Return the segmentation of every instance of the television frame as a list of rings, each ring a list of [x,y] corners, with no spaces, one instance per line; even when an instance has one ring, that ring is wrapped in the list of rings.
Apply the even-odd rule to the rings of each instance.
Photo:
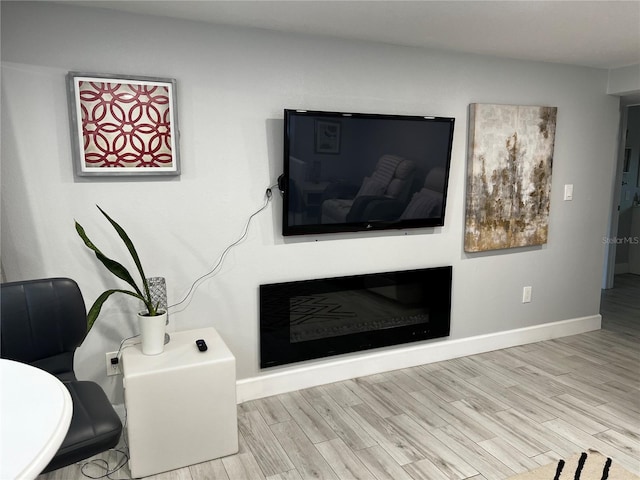
[[[282,223],[282,236],[290,236],[316,234],[413,229],[443,226],[446,212],[446,205],[455,122],[455,118],[451,117],[363,113],[334,112],[326,111],[291,109],[284,109],[284,128],[283,173],[278,182],[283,198]],[[437,217],[431,217],[386,221],[367,221],[335,223],[290,224],[289,219],[291,200],[289,184],[290,172],[291,129],[292,117],[301,115],[312,117],[318,122],[339,122],[340,118],[373,119],[445,123],[450,125],[445,169],[441,214]],[[344,143],[344,134],[341,139],[339,129],[337,143],[325,145],[324,150],[318,150],[318,132],[315,132],[315,153],[324,153],[333,157],[339,152],[341,143]]]

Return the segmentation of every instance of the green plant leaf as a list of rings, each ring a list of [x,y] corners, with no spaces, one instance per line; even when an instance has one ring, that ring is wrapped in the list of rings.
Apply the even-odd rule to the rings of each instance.
[[[106,300],[114,293],[121,293],[125,294],[130,295],[143,301],[144,303],[144,298],[140,295],[134,292],[126,290],[116,289],[112,289],[104,292],[98,297],[90,309],[87,315],[87,332],[91,329],[100,312],[103,305]]]
[[[76,221],[75,226],[77,232],[84,242],[87,247],[93,250],[96,256],[111,273],[128,283],[136,292],[141,298],[143,295],[133,278],[125,267],[117,261],[111,259],[102,253],[99,249],[88,237],[83,227]]]
[[[103,292],[94,303],[87,314],[87,332],[91,329],[98,316],[105,301],[114,293],[123,293],[139,299],[144,303],[149,316],[156,316],[158,313],[158,304],[154,305],[151,298],[148,282],[138,255],[133,243],[123,228],[116,222],[103,210],[98,205],[97,207],[103,215],[110,223],[126,246],[135,263],[142,280],[143,290],[140,289],[126,267],[103,254],[97,246],[90,240],[83,227],[76,220],[75,225],[75,229],[87,247],[92,250],[103,265],[112,273],[117,277],[123,280],[132,287],[135,291],[124,290],[120,289],[113,289]]]
[[[145,304],[150,307],[151,299],[147,279],[135,247],[125,230],[116,222],[103,210],[98,205],[97,207],[103,215],[104,215],[114,228],[127,247],[135,263],[142,280],[144,290]],[[156,309],[149,308],[149,313],[152,314],[152,310]]]

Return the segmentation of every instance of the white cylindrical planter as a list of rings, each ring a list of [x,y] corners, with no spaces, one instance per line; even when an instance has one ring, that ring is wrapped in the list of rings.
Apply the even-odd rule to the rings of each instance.
[[[140,327],[140,331],[142,343],[142,353],[146,355],[156,355],[162,353],[164,349],[167,314],[165,311],[164,313],[154,316],[146,316],[141,313],[138,313],[138,318]]]

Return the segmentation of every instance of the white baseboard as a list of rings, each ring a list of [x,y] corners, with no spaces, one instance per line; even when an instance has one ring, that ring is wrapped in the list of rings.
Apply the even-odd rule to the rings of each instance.
[[[287,367],[283,370],[237,381],[236,386],[238,403],[320,385],[373,374],[461,357],[485,352],[597,330],[601,328],[601,314],[572,319],[467,338],[448,340],[434,340],[427,343],[406,345],[379,352],[364,352],[354,357],[327,359],[308,365]]]

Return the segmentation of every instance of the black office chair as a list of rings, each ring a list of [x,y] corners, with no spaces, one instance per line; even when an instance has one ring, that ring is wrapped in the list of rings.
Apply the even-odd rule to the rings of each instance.
[[[1,284],[0,305],[0,357],[32,365],[48,372],[60,379],[69,391],[73,402],[72,420],[67,434],[60,448],[43,473],[69,465],[115,447],[121,435],[122,423],[99,384],[88,381],[78,381],[73,370],[74,350],[81,344],[87,333],[85,304],[78,286],[75,281],[65,278],[52,278]]]

